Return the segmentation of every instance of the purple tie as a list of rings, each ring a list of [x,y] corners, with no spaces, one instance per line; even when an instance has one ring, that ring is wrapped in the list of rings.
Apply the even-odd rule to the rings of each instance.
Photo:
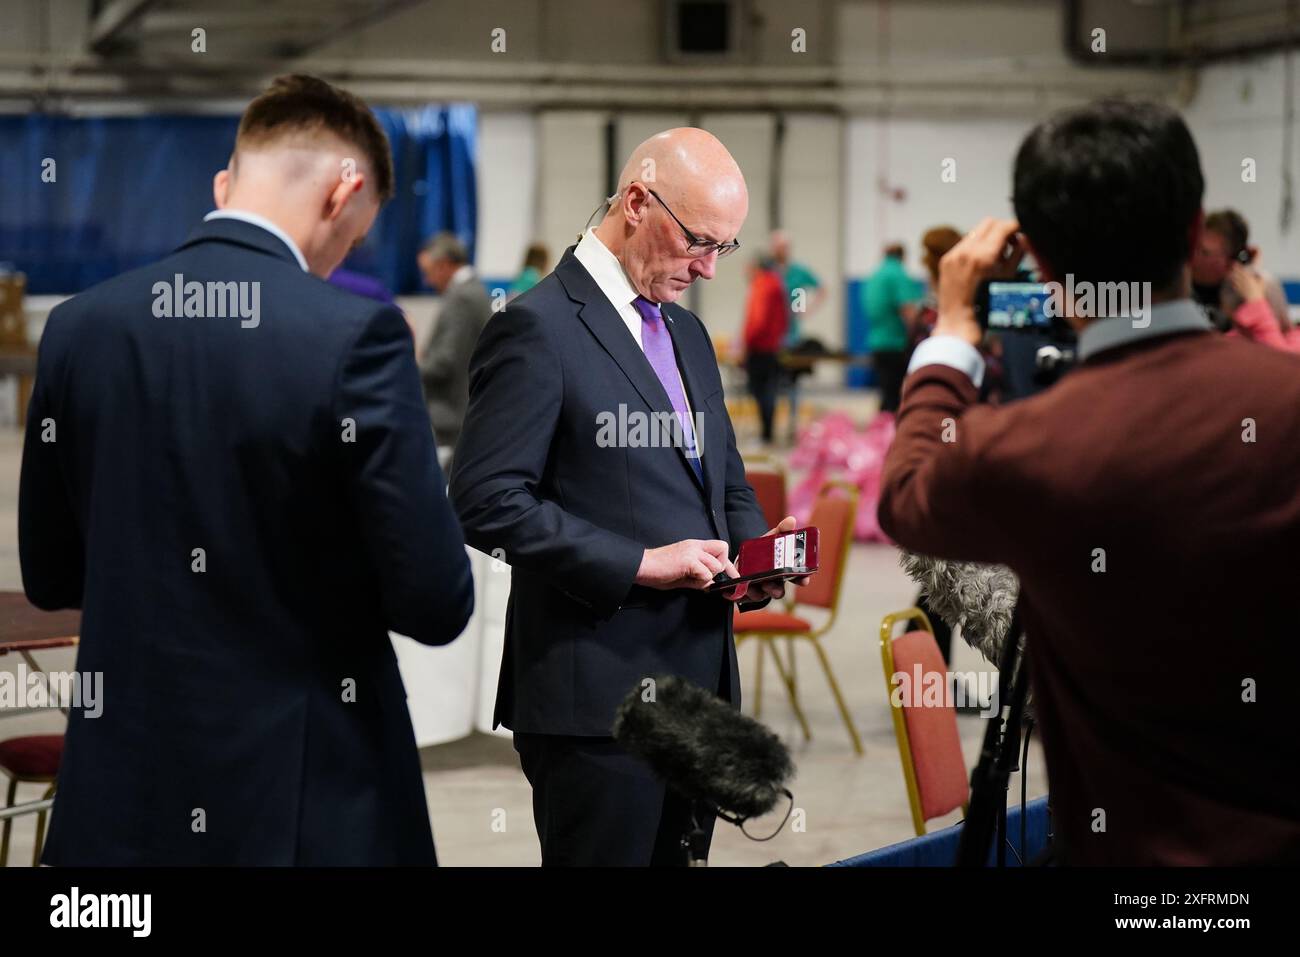
[[[681,424],[686,458],[703,485],[702,468],[694,431],[676,362],[672,339],[661,314],[661,307],[639,295],[632,303],[642,318],[642,344],[643,350],[664,389]]]

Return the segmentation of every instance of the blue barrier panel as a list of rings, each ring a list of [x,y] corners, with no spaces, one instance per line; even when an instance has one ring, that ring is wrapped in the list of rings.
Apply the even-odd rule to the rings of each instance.
[[[853,355],[865,355],[870,351],[866,348],[869,325],[863,306],[863,297],[866,279],[847,279],[845,297],[846,332],[845,337],[846,351]],[[866,388],[875,384],[874,370],[865,366],[849,366],[846,371],[846,385],[855,388]]]
[[[926,835],[871,851],[827,865],[831,867],[949,867],[954,865],[964,822]],[[1028,850],[1028,861],[1033,862],[1047,846],[1050,823],[1047,796],[1027,802],[1025,810],[1026,824],[1025,843]],[[1022,866],[1012,848],[1024,859],[1025,855],[1020,846],[1020,827],[1021,809],[1018,803],[1008,807],[1007,839],[1010,846],[1006,854],[1008,867]],[[995,854],[991,848],[988,864],[992,867],[995,862]]]

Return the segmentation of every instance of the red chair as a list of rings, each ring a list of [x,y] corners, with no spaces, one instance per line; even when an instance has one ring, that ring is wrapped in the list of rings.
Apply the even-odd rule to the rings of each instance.
[[[798,700],[794,667],[794,645],[791,641],[788,668],[773,640],[781,637],[810,642],[816,651],[856,753],[863,754],[861,741],[820,639],[830,631],[836,621],[844,573],[847,565],[856,517],[858,489],[847,482],[828,482],[823,485],[814,504],[809,524],[820,529],[820,568],[807,585],[798,588],[789,610],[762,610],[735,613],[735,627],[737,646],[751,638],[758,640],[754,701],[756,715],[761,714],[762,680],[765,652],[770,650],[778,672],[806,740],[811,740],[811,732]],[[796,613],[802,605],[830,610],[824,625],[816,627]]]
[[[63,752],[64,734],[47,734],[15,737],[0,742],[0,770],[10,777],[5,807],[13,807],[18,783],[39,783],[48,785],[42,800],[52,797],[55,792],[57,776]],[[47,811],[42,810],[37,815],[36,835],[32,866],[38,866],[43,843]],[[13,818],[6,818],[3,823],[3,832],[0,838],[0,866],[7,866]]]
[[[786,474],[777,464],[752,466],[747,463],[746,478],[754,491],[769,528],[775,528],[788,513],[787,506]]]
[[[881,653],[886,685],[915,831],[918,836],[926,834],[926,821],[945,815],[960,807],[965,813],[969,792],[968,776],[962,751],[955,710],[950,696],[946,694],[941,705],[924,702],[915,675],[921,675],[922,683],[933,680],[927,676],[937,673],[946,689],[948,673],[928,618],[918,607],[884,616],[880,633]],[[892,635],[897,623],[915,621],[922,623],[924,630],[906,632],[896,638]],[[904,680],[912,690],[912,695],[900,695]]]

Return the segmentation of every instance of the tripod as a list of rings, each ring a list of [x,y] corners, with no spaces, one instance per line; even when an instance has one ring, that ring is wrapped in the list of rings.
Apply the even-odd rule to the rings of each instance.
[[[1007,795],[1010,774],[1016,767],[1029,680],[1027,657],[1019,651],[1023,629],[1019,602],[1014,609],[999,661],[999,714],[989,722],[984,738],[980,758],[971,780],[971,796],[968,813],[961,834],[956,863],[960,867],[985,867],[995,829],[997,838],[997,867],[1006,867]],[[1022,840],[1021,855],[1025,851]]]

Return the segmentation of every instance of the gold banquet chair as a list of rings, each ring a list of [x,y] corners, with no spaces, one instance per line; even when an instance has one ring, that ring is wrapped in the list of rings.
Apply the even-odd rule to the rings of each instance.
[[[761,714],[762,676],[766,651],[770,650],[778,673],[806,740],[811,740],[811,731],[799,702],[794,669],[794,643],[800,641],[809,641],[817,654],[856,753],[863,754],[861,741],[821,641],[835,624],[856,520],[858,497],[858,487],[846,482],[833,481],[823,484],[816,499],[809,524],[818,528],[820,533],[820,568],[807,585],[797,588],[793,604],[783,611],[764,609],[735,613],[735,637],[738,649],[745,640],[756,639],[758,646],[754,695],[756,715]],[[817,628],[797,613],[801,606],[827,609],[830,613],[824,624]],[[792,638],[788,664],[782,660],[777,638]]]
[[[927,615],[919,608],[913,607],[884,616],[880,630],[880,646],[887,696],[893,721],[915,832],[919,836],[926,834],[926,821],[945,815],[959,807],[965,812],[968,804],[969,786],[953,703],[946,697],[941,707],[927,706],[916,699],[893,706],[895,674],[913,675],[918,665],[922,675],[939,672],[947,679],[947,669]],[[924,630],[908,631],[896,637],[892,635],[898,623],[920,622]]]

